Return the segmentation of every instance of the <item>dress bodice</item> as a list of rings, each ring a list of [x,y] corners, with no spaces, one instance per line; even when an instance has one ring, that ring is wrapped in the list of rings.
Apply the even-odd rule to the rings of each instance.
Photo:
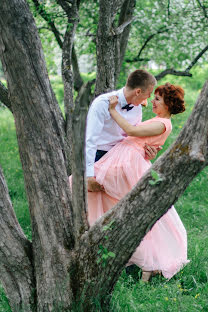
[[[164,144],[172,129],[172,127],[171,120],[166,118],[161,118],[156,116],[156,117],[153,118],[140,123],[137,125],[148,124],[158,121],[163,123],[165,126],[165,130],[162,134],[154,136],[142,137],[138,137],[128,136],[123,142],[136,144],[137,145],[141,147],[143,147],[145,143],[146,143],[153,146],[159,146]]]

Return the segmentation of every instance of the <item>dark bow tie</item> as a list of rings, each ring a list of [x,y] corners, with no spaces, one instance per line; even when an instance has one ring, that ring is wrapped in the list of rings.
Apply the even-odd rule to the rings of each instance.
[[[127,112],[133,108],[135,106],[130,106],[130,104],[128,104],[123,107],[122,108],[122,109],[126,109],[127,111]]]

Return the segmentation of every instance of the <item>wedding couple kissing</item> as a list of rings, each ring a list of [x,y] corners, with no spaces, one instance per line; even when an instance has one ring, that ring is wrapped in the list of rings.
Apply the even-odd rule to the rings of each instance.
[[[184,98],[184,91],[181,87],[167,83],[156,88],[152,102],[152,111],[156,116],[151,119],[142,122],[142,106],[147,104],[147,100],[152,94],[156,84],[156,78],[145,70],[136,70],[129,75],[125,86],[122,89],[98,96],[92,103],[88,112],[86,136],[86,172],[88,188],[88,218],[90,226],[107,211],[113,207],[118,201],[128,193],[151,166],[150,160],[154,159],[159,149],[165,142],[172,129],[171,116],[185,111]],[[187,238],[186,231],[173,205],[155,224],[146,235],[129,260],[127,266],[135,264],[142,269],[142,281],[148,281],[154,271],[161,272],[165,278],[169,279],[174,275],[187,263]]]

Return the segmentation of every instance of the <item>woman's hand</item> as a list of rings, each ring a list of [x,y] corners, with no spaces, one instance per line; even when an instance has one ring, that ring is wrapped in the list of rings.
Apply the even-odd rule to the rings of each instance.
[[[111,96],[109,98],[109,111],[113,109],[115,109],[115,108],[118,103],[118,97],[115,95]]]

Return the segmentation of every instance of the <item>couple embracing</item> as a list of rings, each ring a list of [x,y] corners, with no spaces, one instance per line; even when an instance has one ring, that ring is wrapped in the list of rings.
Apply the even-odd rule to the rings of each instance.
[[[144,70],[136,70],[129,75],[125,87],[119,90],[98,96],[92,103],[88,113],[86,139],[86,171],[88,187],[88,216],[89,224],[93,225],[95,221],[111,208],[132,189],[146,171],[151,165],[150,159],[154,158],[172,130],[171,115],[185,112],[184,99],[184,90],[180,87],[167,83],[155,89],[152,110],[156,116],[142,123],[142,105],[146,105],[148,99],[151,95],[156,84],[154,76]],[[173,205],[164,216],[160,218],[144,238],[131,257],[127,265],[135,264],[142,269],[142,278],[145,282],[150,278],[153,272],[158,271],[162,272],[163,276],[169,279],[181,269],[187,262],[187,240],[186,231]]]

